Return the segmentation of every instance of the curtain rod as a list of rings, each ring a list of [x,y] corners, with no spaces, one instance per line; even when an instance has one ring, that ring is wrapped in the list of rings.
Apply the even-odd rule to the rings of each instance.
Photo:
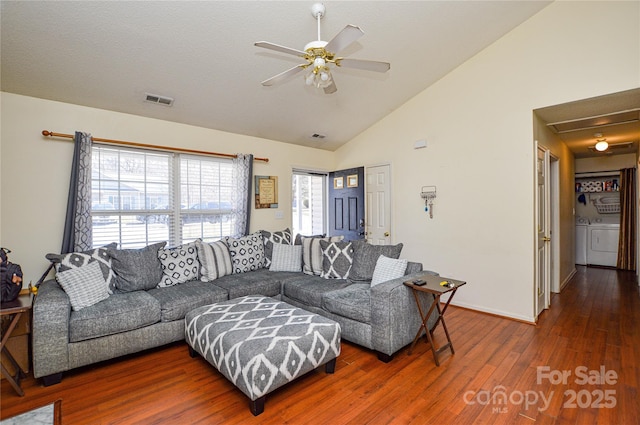
[[[152,149],[157,150],[205,155],[209,155],[221,157],[236,158],[238,155],[203,151],[182,148],[168,147],[158,145],[146,144],[135,142],[123,141],[101,138],[93,137],[91,138],[95,141],[113,145],[119,145]],[[46,130],[42,130],[42,136],[67,138],[70,139],[74,139],[74,135],[69,134],[57,133]],[[254,157],[254,161],[270,162],[268,158],[264,158]]]

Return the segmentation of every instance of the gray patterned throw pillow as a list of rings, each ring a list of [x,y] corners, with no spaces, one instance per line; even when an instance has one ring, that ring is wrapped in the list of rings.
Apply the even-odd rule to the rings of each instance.
[[[323,257],[323,270],[321,277],[327,279],[331,279],[335,278],[340,279],[347,279],[353,263],[353,254],[354,252],[352,243],[350,241],[336,242],[328,242],[321,239],[319,242],[322,249]]]
[[[240,238],[235,238],[227,237],[223,239],[224,243],[228,246],[232,261],[233,273],[236,274],[261,269],[264,265],[264,245],[261,232],[257,232]]]
[[[82,267],[90,263],[96,262],[100,265],[100,269],[104,279],[107,284],[107,289],[109,294],[113,294],[116,287],[116,277],[112,268],[112,262],[111,258],[108,254],[108,249],[115,249],[118,244],[114,242],[103,247],[85,251],[65,254],[47,254],[45,257],[55,265],[56,274],[72,269]]]
[[[338,242],[343,240],[344,236],[334,236],[332,237],[323,238],[315,237],[301,237],[300,243],[303,247],[303,271],[305,274],[312,275],[321,276],[323,269],[323,254],[320,241],[331,242]]]
[[[198,279],[198,274],[200,265],[197,253],[196,242],[192,242],[175,247],[164,249],[159,249],[157,254],[160,261],[163,274],[162,278],[156,287],[168,287]]]
[[[261,232],[264,242],[264,250],[265,260],[264,267],[269,268],[271,264],[273,252],[273,248],[274,244],[281,244],[292,245],[292,235],[290,229],[286,227],[283,231],[271,232],[263,230]]]

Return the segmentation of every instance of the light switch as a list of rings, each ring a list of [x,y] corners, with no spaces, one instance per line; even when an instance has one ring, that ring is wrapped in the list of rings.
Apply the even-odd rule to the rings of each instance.
[[[282,211],[275,211],[275,218],[278,219],[284,219],[284,212]]]

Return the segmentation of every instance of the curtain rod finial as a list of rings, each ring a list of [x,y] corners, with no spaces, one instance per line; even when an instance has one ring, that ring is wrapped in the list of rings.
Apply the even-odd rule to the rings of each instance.
[[[52,136],[52,133],[51,132],[47,130],[43,130],[42,133],[43,136]]]

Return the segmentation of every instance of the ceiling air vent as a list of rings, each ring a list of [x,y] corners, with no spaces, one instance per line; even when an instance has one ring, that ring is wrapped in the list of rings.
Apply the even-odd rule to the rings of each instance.
[[[640,108],[624,111],[591,117],[565,121],[547,124],[547,126],[557,133],[564,133],[581,130],[590,129],[607,126],[631,123],[640,121]]]
[[[311,138],[316,139],[324,139],[326,136],[322,134],[316,133],[315,133],[311,135]]]
[[[163,96],[147,93],[145,93],[145,102],[147,102],[165,106],[172,106],[174,99],[169,97]]]

